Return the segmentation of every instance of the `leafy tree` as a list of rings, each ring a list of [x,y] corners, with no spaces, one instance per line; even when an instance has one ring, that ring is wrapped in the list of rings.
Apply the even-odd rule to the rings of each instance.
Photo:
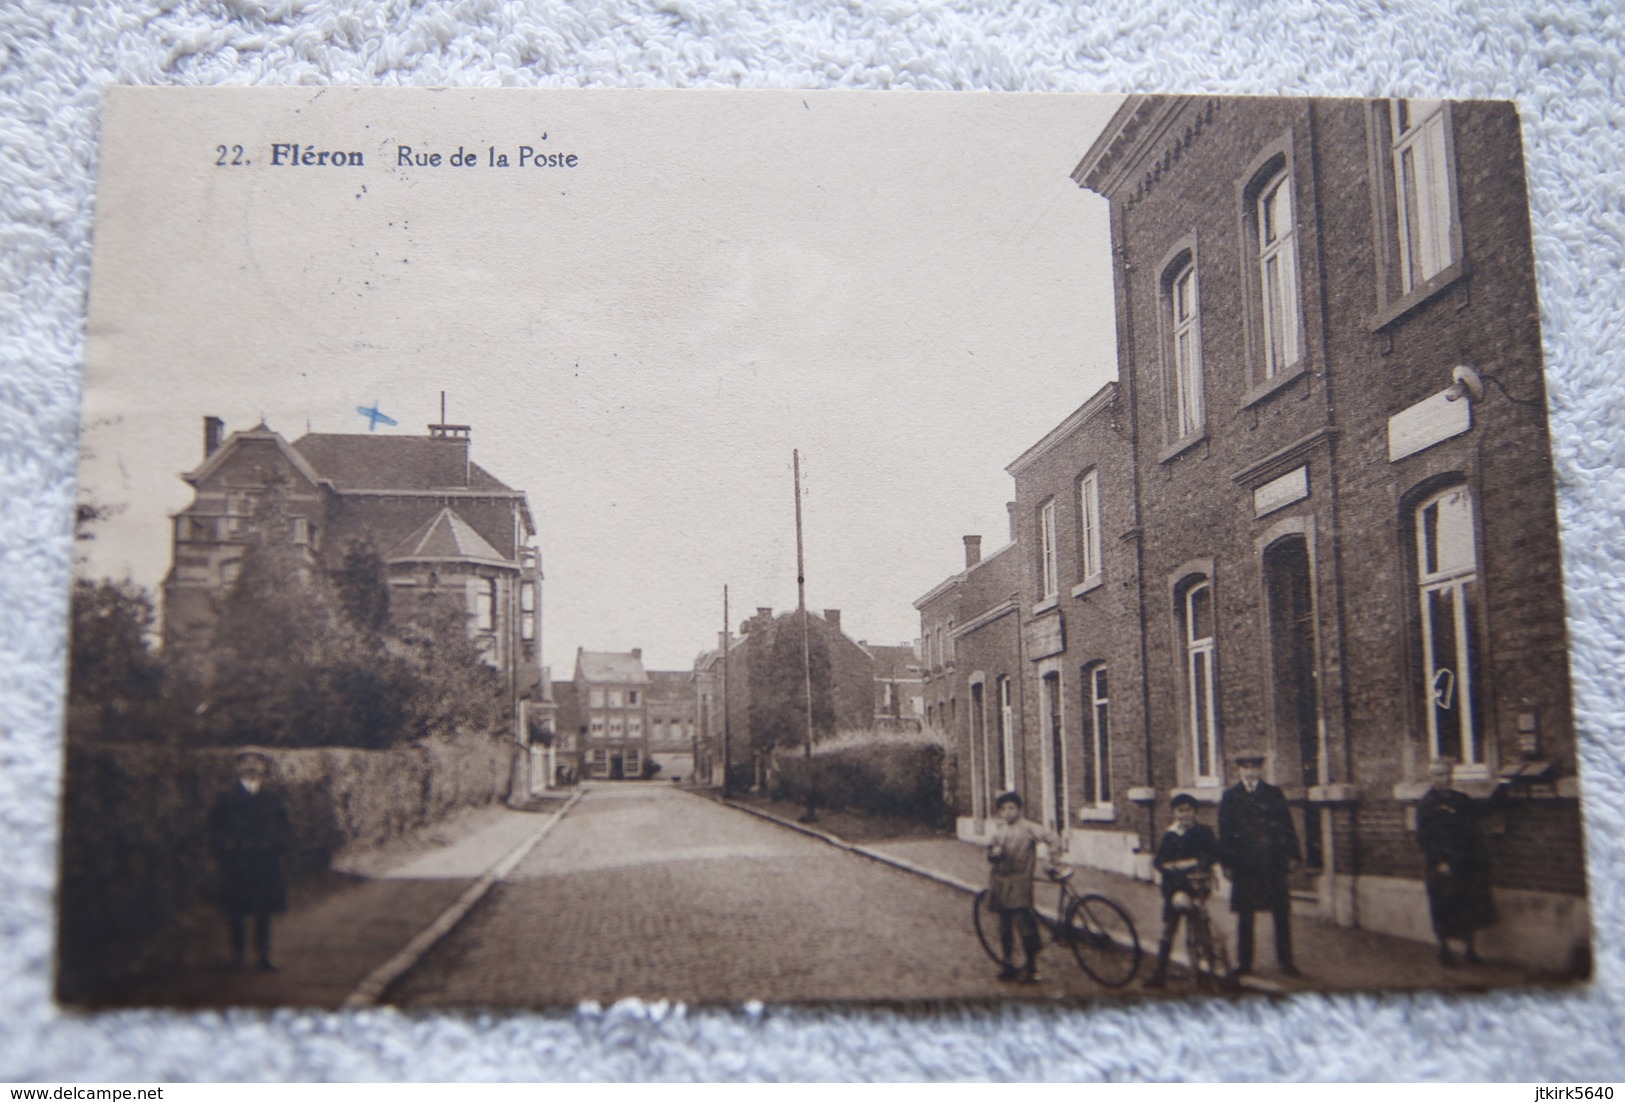
[[[120,716],[158,699],[164,685],[164,668],[148,643],[156,620],[153,600],[147,591],[131,581],[75,579],[72,592],[69,685],[69,704],[95,707],[101,735],[114,734]]]
[[[823,622],[798,611],[758,627],[751,632],[751,647],[762,648],[753,655],[750,667],[750,727],[754,750],[766,754],[776,749],[802,746],[806,743],[808,671],[809,667],[812,693],[812,721],[816,739],[830,736],[836,721],[830,652]],[[803,616],[808,616],[806,664],[803,659]]]
[[[414,682],[407,709],[407,722],[415,737],[497,729],[507,722],[507,705],[500,674],[485,662],[482,648],[469,632],[470,615],[463,602],[460,590],[431,588],[419,594],[399,632]]]
[[[390,625],[390,590],[384,561],[370,540],[364,537],[349,542],[342,565],[333,578],[340,608],[348,624],[368,639],[378,640]]]

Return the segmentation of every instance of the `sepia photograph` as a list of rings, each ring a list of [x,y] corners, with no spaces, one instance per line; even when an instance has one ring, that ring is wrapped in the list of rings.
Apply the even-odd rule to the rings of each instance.
[[[1583,984],[1593,975],[1579,760],[1530,213],[1518,108],[1502,101],[892,92],[374,89],[112,88],[102,113],[68,655],[55,993],[69,1007],[537,1008],[634,998],[704,1004],[1136,999],[1391,990],[1477,991]]]

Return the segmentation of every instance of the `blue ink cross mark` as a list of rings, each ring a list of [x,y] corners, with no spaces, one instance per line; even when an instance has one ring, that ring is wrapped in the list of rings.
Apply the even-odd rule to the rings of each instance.
[[[365,417],[369,418],[369,432],[375,431],[378,424],[382,423],[388,426],[394,426],[398,424],[396,420],[381,412],[379,408],[380,403],[376,401],[372,407],[356,407],[356,412]]]

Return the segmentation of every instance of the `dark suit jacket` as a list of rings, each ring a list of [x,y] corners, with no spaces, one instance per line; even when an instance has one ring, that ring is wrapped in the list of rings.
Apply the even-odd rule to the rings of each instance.
[[[1222,860],[1232,879],[1232,911],[1275,910],[1289,905],[1287,878],[1290,862],[1300,857],[1298,840],[1288,804],[1280,788],[1260,780],[1252,794],[1239,782],[1224,793],[1219,806],[1219,839]]]
[[[286,910],[285,886],[281,869],[281,857],[291,844],[292,832],[285,806],[280,796],[267,785],[251,795],[238,781],[216,799],[209,818],[210,839],[221,873],[221,904],[231,914],[261,914]]]

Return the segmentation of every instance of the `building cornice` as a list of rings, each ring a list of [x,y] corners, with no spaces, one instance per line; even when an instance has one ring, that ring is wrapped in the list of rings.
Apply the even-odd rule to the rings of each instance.
[[[1216,97],[1172,96],[1135,96],[1124,103],[1072,173],[1072,180],[1110,200],[1125,199],[1133,202],[1143,197],[1210,123],[1222,100]],[[1175,122],[1182,117],[1188,118],[1182,129]],[[1186,107],[1195,105],[1193,113],[1185,116]]]
[[[1009,475],[1018,476],[1039,459],[1095,418],[1098,414],[1114,405],[1117,393],[1117,383],[1111,382],[1106,384],[1038,442],[1030,447],[1004,469]]]

